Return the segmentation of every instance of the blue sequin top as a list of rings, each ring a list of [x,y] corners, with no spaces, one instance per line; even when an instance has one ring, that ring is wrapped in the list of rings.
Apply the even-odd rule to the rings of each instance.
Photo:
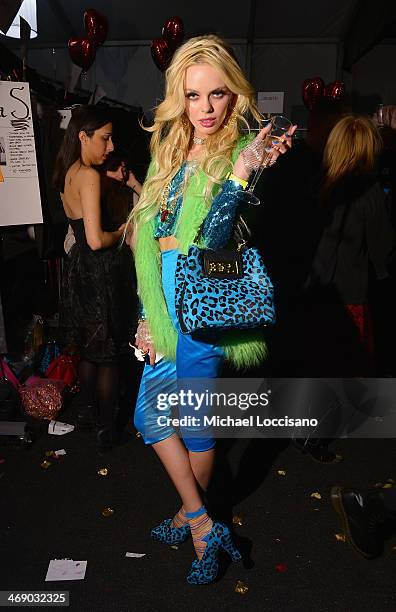
[[[168,204],[169,207],[173,206],[175,198],[177,198],[173,212],[167,216],[167,218],[163,220],[161,218],[162,212],[158,213],[155,221],[156,225],[154,236],[156,238],[167,237],[175,234],[176,229],[182,206],[183,198],[184,184],[195,170],[197,169],[199,161],[187,161],[183,163],[171,182],[169,191]]]
[[[204,244],[207,248],[216,249],[224,247],[228,241],[231,235],[235,216],[238,204],[238,199],[237,192],[243,189],[239,182],[227,179],[223,184],[222,188],[213,200],[211,207],[205,220],[202,229],[202,236]],[[169,190],[168,206],[174,210],[165,219],[161,219],[161,211],[157,214],[154,234],[154,238],[158,238],[175,235],[178,221],[182,207],[183,197],[183,184],[190,177],[185,174],[191,175],[197,168],[199,163],[188,161],[183,163],[171,182]],[[176,197],[177,201],[173,208],[173,201]]]

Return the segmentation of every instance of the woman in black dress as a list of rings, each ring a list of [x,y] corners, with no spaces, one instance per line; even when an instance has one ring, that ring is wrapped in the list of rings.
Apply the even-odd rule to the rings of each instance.
[[[81,392],[80,417],[87,419],[96,417],[98,447],[103,450],[112,445],[114,436],[114,420],[118,397],[119,359],[128,350],[128,333],[133,315],[133,304],[132,257],[128,246],[118,248],[124,227],[113,227],[103,200],[100,187],[100,175],[95,166],[101,166],[114,148],[112,141],[112,124],[108,111],[94,106],[82,106],[74,112],[59,152],[55,168],[54,181],[61,194],[64,209],[74,233],[76,241],[69,255],[64,276],[61,322],[68,343],[74,343],[79,349],[81,359],[79,369]]]

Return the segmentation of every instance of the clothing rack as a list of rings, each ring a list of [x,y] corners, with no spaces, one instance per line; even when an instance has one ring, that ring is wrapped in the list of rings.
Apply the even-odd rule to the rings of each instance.
[[[25,81],[29,82],[31,88],[42,100],[53,104],[58,103],[56,99],[59,93],[59,99],[64,97],[64,83],[40,74],[35,70],[27,66],[25,71],[26,79],[22,78],[23,70],[23,66],[20,58],[7,47],[0,42],[0,75],[9,75],[12,80]],[[100,102],[114,106],[118,106],[126,110],[138,113],[142,111],[141,107],[136,107],[104,96]],[[80,88],[76,88],[77,96],[79,95],[84,98],[90,98],[92,92]],[[49,97],[43,89],[50,87],[54,88],[54,94],[53,98]],[[65,106],[70,106],[70,101],[65,101]]]
[[[142,108],[130,105],[126,103],[115,100],[106,96],[100,100],[101,103],[108,104],[112,106],[116,106],[128,111],[136,112],[137,113],[142,112]],[[48,85],[53,86],[57,93],[63,95],[64,91],[64,84],[60,81],[47,77],[40,75],[40,80]],[[76,87],[75,90],[75,95],[90,98],[92,92]],[[64,108],[71,105],[70,101],[65,100],[65,104]],[[40,92],[35,92],[38,93],[40,96]]]

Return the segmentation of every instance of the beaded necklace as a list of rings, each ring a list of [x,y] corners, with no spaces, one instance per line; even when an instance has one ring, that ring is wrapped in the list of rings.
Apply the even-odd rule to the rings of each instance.
[[[174,195],[170,199],[170,191],[174,177],[165,185],[161,195],[159,211],[161,222],[165,222],[174,215],[180,196],[182,195],[187,185],[189,179],[199,166],[199,160],[184,161],[185,169],[184,178],[179,188]]]

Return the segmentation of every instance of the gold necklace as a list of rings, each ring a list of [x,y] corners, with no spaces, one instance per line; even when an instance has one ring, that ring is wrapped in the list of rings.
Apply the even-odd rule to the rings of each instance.
[[[181,185],[173,197],[171,201],[169,201],[169,195],[172,182],[174,177],[166,184],[162,192],[160,201],[160,205],[159,209],[161,222],[165,222],[169,216],[174,214],[178,201],[184,190],[191,175],[197,166],[196,160],[190,160],[195,163],[184,162],[187,164],[186,167],[183,181],[182,181]]]

